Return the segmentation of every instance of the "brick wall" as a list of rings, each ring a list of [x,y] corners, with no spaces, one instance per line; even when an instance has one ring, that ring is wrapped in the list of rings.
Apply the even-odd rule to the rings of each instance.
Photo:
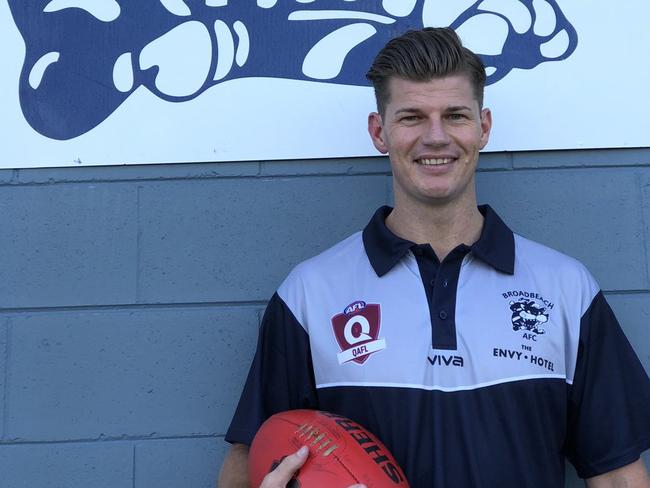
[[[14,170],[0,171],[0,250],[0,487],[212,488],[225,448],[223,438],[254,349],[257,329],[264,304],[292,266],[363,227],[377,206],[391,201],[389,165],[384,158],[369,159]],[[490,203],[516,231],[581,259],[599,280],[645,366],[650,372],[650,150],[619,150],[484,154],[478,179],[480,201]],[[567,486],[581,486],[572,479]]]

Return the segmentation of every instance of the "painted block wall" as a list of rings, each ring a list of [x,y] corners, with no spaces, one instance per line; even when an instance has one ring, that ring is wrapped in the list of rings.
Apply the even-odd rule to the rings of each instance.
[[[363,227],[377,206],[391,202],[390,169],[386,158],[17,170],[0,170],[0,370],[0,488],[154,488],[213,487],[226,447],[223,437],[236,403],[255,346],[257,329],[267,300],[292,266]],[[490,203],[516,231],[581,259],[598,279],[648,372],[650,361],[650,149],[485,154],[481,158],[478,180],[480,201]],[[567,487],[582,486],[570,472]]]

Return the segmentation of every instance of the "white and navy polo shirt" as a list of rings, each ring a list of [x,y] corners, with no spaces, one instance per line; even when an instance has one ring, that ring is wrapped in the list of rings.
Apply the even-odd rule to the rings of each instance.
[[[563,487],[565,456],[574,464],[581,477],[591,477],[631,463],[650,446],[650,382],[592,276],[578,261],[513,233],[488,206],[479,208],[486,220],[479,240],[471,246],[459,245],[440,263],[429,245],[417,245],[394,235],[384,224],[391,208],[380,208],[366,228],[319,255],[296,266],[274,295],[265,313],[255,358],[226,440],[249,444],[261,423],[275,412],[297,408],[321,409],[350,417],[376,434],[394,454],[414,488],[483,487]]]

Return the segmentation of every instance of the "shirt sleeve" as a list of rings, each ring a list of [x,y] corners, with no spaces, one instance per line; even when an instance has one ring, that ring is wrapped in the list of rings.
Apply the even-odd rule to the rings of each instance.
[[[598,292],[582,317],[575,375],[573,384],[569,386],[569,402],[568,407],[566,453],[581,477],[586,478],[609,472],[636,461],[642,452],[650,447],[650,381],[643,367],[624,334],[602,292]]]
[[[270,416],[281,411],[302,408],[318,408],[308,334],[279,295],[275,292],[268,305],[261,324],[256,352],[237,408],[225,438],[226,442],[250,444],[261,424]]]

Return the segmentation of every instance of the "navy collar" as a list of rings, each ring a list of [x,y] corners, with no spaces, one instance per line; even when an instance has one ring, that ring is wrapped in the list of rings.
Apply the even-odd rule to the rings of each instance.
[[[363,231],[363,241],[366,253],[373,268],[379,277],[383,276],[394,267],[415,244],[392,233],[385,225],[385,219],[392,212],[392,207],[384,206],[379,208]],[[514,274],[514,268],[515,250],[513,233],[488,204],[477,207],[484,217],[484,223],[479,240],[470,247],[470,252],[483,261],[499,271],[509,274]]]

